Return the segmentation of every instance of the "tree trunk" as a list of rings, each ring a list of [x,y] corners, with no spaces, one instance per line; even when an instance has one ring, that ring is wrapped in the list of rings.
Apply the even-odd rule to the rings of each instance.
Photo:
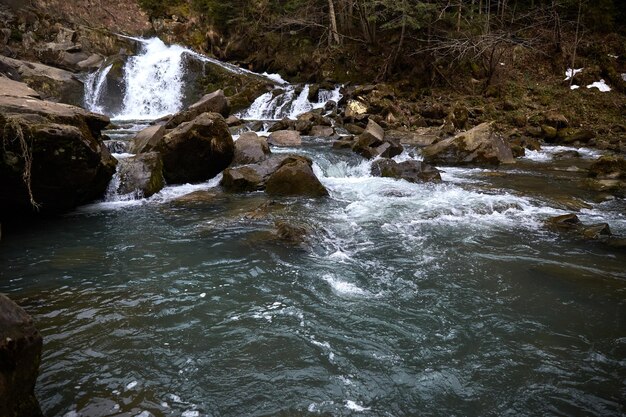
[[[335,44],[340,44],[340,39],[337,28],[337,22],[334,5],[333,0],[328,0],[329,14],[330,28],[330,32],[331,36],[330,37]]]

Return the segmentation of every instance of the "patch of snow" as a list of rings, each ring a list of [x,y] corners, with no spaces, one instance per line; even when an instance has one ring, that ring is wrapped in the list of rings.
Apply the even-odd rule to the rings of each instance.
[[[607,92],[611,91],[611,89],[606,83],[604,79],[601,79],[600,81],[592,83],[593,84],[587,85],[587,89],[593,88],[597,88],[601,92]]]
[[[624,81],[626,81],[626,73],[622,73],[621,76]]]
[[[618,55],[610,54],[606,54],[611,58],[618,59],[619,57]]]
[[[575,90],[581,87],[577,85],[571,85],[570,88],[571,90]]]
[[[565,73],[566,78],[565,79],[564,81],[567,81],[578,73],[582,72],[583,70],[583,68],[576,69],[568,68]]]

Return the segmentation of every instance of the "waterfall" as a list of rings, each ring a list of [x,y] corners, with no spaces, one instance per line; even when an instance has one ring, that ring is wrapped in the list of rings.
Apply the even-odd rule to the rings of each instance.
[[[84,107],[90,111],[98,113],[104,113],[104,109],[100,103],[102,93],[105,89],[106,78],[113,65],[111,63],[110,65],[103,67],[87,76],[84,83],[85,88]]]
[[[184,67],[182,56],[186,49],[178,45],[166,46],[158,37],[143,41],[143,53],[129,58],[124,68],[124,77],[125,87],[122,113],[116,116],[117,119],[154,119],[177,112],[182,108]]]
[[[261,120],[279,120],[283,118],[295,119],[301,114],[315,109],[322,108],[331,100],[338,102],[342,97],[339,86],[332,90],[328,90],[320,89],[318,95],[318,101],[314,102],[309,101],[310,85],[306,84],[300,93],[296,96],[295,87],[291,85],[287,86],[276,94],[276,91],[266,93],[257,98],[248,109],[242,112],[239,116],[244,119]]]

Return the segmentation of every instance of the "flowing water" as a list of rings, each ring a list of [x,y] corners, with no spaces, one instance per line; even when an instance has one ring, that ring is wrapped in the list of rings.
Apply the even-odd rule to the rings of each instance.
[[[531,154],[509,169],[444,168],[443,184],[417,184],[370,176],[371,163],[350,152],[333,150],[327,139],[307,137],[302,147],[272,151],[301,153],[313,158],[315,172],[331,194],[326,199],[268,198],[264,193],[230,194],[220,191],[219,177],[202,184],[170,186],[148,199],[109,198],[53,221],[41,222],[2,238],[0,257],[0,288],[30,311],[46,340],[37,393],[47,416],[266,416],[275,415],[450,416],[623,415],[626,386],[626,255],[603,245],[553,233],[544,227],[545,218],[567,212],[572,201],[585,202],[579,215],[585,223],[607,221],[615,234],[626,234],[626,205],[623,200],[596,201],[579,187],[585,175],[573,167],[585,168],[598,153],[585,151],[583,158],[552,162],[553,148]],[[289,223],[303,238],[285,242],[276,228]],[[113,139],[124,142],[140,126],[130,125]],[[396,159],[419,158],[419,152],[411,149]]]

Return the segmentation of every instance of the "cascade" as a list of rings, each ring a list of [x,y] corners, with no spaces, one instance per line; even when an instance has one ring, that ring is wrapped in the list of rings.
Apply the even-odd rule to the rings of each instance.
[[[261,120],[279,120],[283,118],[295,119],[301,114],[314,109],[323,108],[330,100],[337,102],[341,99],[340,86],[332,90],[328,90],[320,89],[318,95],[318,101],[314,102],[309,101],[308,97],[310,89],[310,85],[306,84],[300,93],[296,95],[295,87],[291,85],[284,87],[280,87],[284,90],[276,94],[269,92],[262,95],[256,99],[248,109],[238,115],[244,119]]]
[[[153,38],[143,42],[143,53],[129,58],[124,69],[124,76],[125,88],[122,113],[115,117],[121,119],[153,119],[179,111],[182,106],[182,96],[184,68],[182,56],[186,49],[177,45],[166,46],[159,38]]]
[[[104,113],[104,108],[100,103],[102,94],[106,83],[106,78],[112,67],[112,63],[86,76],[84,84],[85,88],[84,107],[90,111],[98,113]]]

